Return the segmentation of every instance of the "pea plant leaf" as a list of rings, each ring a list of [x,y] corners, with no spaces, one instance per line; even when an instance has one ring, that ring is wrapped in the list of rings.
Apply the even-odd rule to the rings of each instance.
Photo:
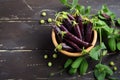
[[[89,5],[85,10],[85,14],[86,16],[90,16],[91,8]]]
[[[120,18],[118,18],[117,21],[120,26]]]
[[[93,24],[93,29],[97,30],[102,29],[100,30],[105,30],[106,32],[111,33],[113,32],[113,29],[108,26],[105,22],[97,18],[92,18],[91,20]]]
[[[91,58],[95,60],[99,60],[100,54],[103,49],[107,49],[106,48],[103,42],[102,41],[101,45],[98,45],[91,50],[90,53],[89,53]]]
[[[70,3],[70,0],[60,0],[60,2],[64,5],[68,7],[72,10],[75,9],[78,4],[78,0],[72,0]]]
[[[68,0],[60,0],[60,2],[64,5],[68,7],[70,7],[70,3],[69,5]]]
[[[100,72],[97,68],[96,70],[95,68],[94,73],[97,80],[104,80],[106,75],[107,74],[103,71],[104,72]]]
[[[109,17],[110,15],[111,19],[114,19],[116,17],[114,13],[111,11],[110,10],[107,6],[108,5],[103,5],[101,10],[99,11],[102,13],[106,13]]]
[[[76,7],[78,4],[78,0],[73,0],[71,8],[71,10],[76,8]]]
[[[95,66],[94,73],[94,74],[97,80],[105,80],[105,77],[113,74],[113,71],[106,65],[102,64],[98,64]]]

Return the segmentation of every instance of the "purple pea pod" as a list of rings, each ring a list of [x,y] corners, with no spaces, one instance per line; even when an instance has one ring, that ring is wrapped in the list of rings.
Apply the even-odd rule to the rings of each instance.
[[[75,36],[76,36],[82,40],[82,37],[81,33],[80,28],[76,22],[74,20],[73,22],[73,28]]]
[[[52,26],[55,32],[56,36],[56,38],[59,43],[62,42],[63,38],[62,40],[62,35],[60,34],[61,32],[60,28],[55,25]]]
[[[62,23],[63,23],[63,24],[68,30],[70,33],[72,30],[72,23],[70,19],[69,18],[65,18],[67,19],[64,19]]]
[[[81,16],[76,15],[75,17],[76,21],[78,24],[81,32],[82,38],[83,41],[84,39],[84,26],[83,25]]]
[[[71,41],[67,39],[64,39],[66,43],[72,47],[73,49],[74,47],[74,50],[78,52],[83,50],[78,46],[78,45]]]
[[[70,52],[74,51],[74,49],[66,44],[67,43],[61,43],[62,47],[63,50],[70,51]]]
[[[65,26],[61,24],[59,27],[61,31],[65,31],[68,32],[67,28],[65,28]]]
[[[52,25],[52,26],[54,30],[57,35],[60,34],[61,31],[60,28],[55,25]]]
[[[67,14],[68,18],[71,20],[75,20],[75,19],[71,14]]]
[[[69,32],[66,32],[64,31],[60,34],[64,33],[64,34],[63,38],[67,39],[73,42],[79,46],[80,47],[85,47],[86,48],[90,46],[90,45],[92,45],[87,42],[83,41]]]
[[[85,41],[90,43],[92,36],[92,28],[93,24],[90,22],[88,22],[85,27],[85,34],[84,32],[85,36]]]

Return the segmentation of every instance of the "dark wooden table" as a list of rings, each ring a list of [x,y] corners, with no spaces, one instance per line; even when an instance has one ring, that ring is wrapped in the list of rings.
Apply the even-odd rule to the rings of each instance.
[[[89,67],[90,65],[90,70],[89,68],[87,75],[81,76],[77,74],[73,76],[66,74],[68,73],[64,71],[62,75],[57,74],[54,76],[49,76],[50,73],[60,71],[63,64],[67,58],[66,56],[59,54],[59,56],[57,59],[53,59],[49,58],[46,61],[43,57],[44,54],[49,54],[50,57],[54,52],[53,51],[54,47],[51,40],[51,28],[49,24],[40,25],[39,22],[40,19],[46,19],[49,17],[54,17],[54,14],[59,11],[66,10],[66,8],[58,1],[60,0],[0,0],[0,80],[94,80],[94,77],[92,71],[93,67],[91,65],[95,65],[93,64],[95,63],[90,61]],[[109,8],[116,13],[119,18],[120,16],[120,1],[118,0],[80,0],[79,3],[86,6],[92,6],[92,13],[94,13],[99,9],[100,9],[102,4],[107,4]],[[104,59],[103,63],[109,64],[109,61],[114,61],[117,67],[118,67],[118,71],[115,72],[115,76],[120,78],[120,54],[115,54],[117,55],[108,56]],[[42,11],[46,11],[47,13],[47,17],[41,17],[40,15]],[[48,68],[47,63],[49,61],[53,62],[53,66]]]

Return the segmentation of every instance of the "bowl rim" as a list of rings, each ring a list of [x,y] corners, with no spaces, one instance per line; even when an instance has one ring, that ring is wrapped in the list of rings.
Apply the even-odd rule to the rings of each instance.
[[[59,52],[63,54],[68,56],[75,57],[81,56],[84,55],[80,52],[70,52],[63,50],[59,50]],[[95,45],[97,41],[97,32],[98,31],[94,30],[93,31],[94,36],[93,34],[93,40],[91,44],[93,44],[91,46],[85,49],[87,53],[88,52],[95,46]],[[52,33],[51,38],[52,36],[52,41],[55,47],[59,46],[58,45],[56,38],[56,36],[54,30],[55,29],[52,29]]]

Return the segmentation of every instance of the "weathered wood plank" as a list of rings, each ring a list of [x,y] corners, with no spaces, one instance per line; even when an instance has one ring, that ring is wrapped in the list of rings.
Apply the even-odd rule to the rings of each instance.
[[[54,48],[54,47],[51,40],[51,26],[47,25],[41,26],[39,23],[39,21],[35,23],[30,22],[30,23],[23,22],[17,23],[18,22],[10,23],[5,24],[7,23],[5,22],[1,23],[0,26],[0,45],[1,43],[0,49],[41,49],[39,50],[44,49],[44,50],[48,49],[50,50]]]
[[[47,55],[52,56],[53,51],[45,50],[41,50],[37,51],[33,50],[34,51],[19,52],[15,51],[1,52],[0,55],[0,79],[3,80],[11,79],[16,80],[20,79],[25,80],[54,80],[56,79],[61,80],[59,79],[66,80],[80,80],[78,79],[87,80],[94,80],[93,73],[92,69],[94,68],[95,62],[94,63],[91,59],[89,60],[88,58],[89,65],[89,69],[87,74],[83,76],[77,74],[73,76],[67,74],[67,71],[65,71],[61,74],[63,75],[57,74],[53,76],[50,76],[50,73],[57,73],[61,70],[64,63],[67,58],[66,56],[59,54],[57,59],[52,59],[54,58],[49,57],[46,60],[43,58],[44,54],[49,54]],[[120,78],[120,72],[119,65],[120,63],[118,62],[120,59],[120,54],[116,54],[116,55],[113,56],[113,55],[105,57],[103,60],[103,61],[105,64],[109,64],[110,61],[114,61],[116,66],[118,67],[118,71],[116,73],[115,71],[115,76]],[[47,64],[48,61],[50,61],[54,64],[53,65],[52,67],[48,67]]]
[[[42,10],[44,9],[48,9],[50,11],[59,11],[67,9],[58,1],[60,0],[52,0],[50,3],[49,0],[44,1],[44,0],[19,0],[15,1],[17,0],[1,0],[0,3],[1,4],[0,7],[0,20],[8,20],[21,19],[25,20],[24,19],[32,20],[30,19],[37,19],[34,16]],[[108,6],[109,8],[117,14],[118,14],[119,17],[120,11],[120,5],[119,7],[120,3],[119,0],[102,0],[98,1],[94,0],[80,0],[79,3],[79,4],[87,6],[91,6],[92,8],[92,13],[95,13],[96,11],[96,10],[100,9],[103,4],[109,5]]]

